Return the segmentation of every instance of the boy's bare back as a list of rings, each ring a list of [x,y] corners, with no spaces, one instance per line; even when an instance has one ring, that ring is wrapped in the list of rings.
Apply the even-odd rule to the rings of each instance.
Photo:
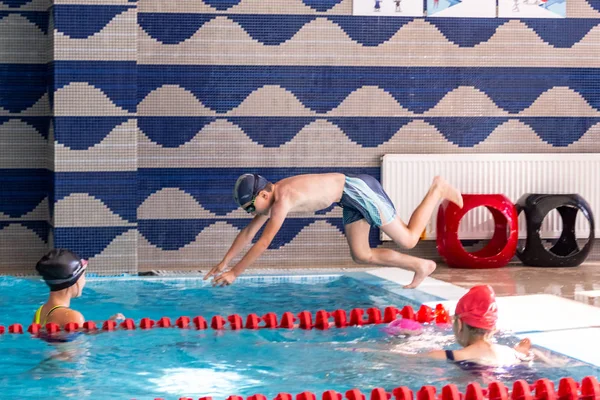
[[[275,184],[276,189],[274,205],[282,201],[288,204],[289,212],[312,212],[327,208],[332,204],[340,201],[343,191],[345,180],[345,176],[340,173],[326,173],[322,174],[309,174],[299,175],[283,179]]]

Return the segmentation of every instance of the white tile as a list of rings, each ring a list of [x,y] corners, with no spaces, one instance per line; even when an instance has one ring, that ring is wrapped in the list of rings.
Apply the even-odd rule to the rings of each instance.
[[[454,299],[458,299],[465,294],[467,290],[458,286],[436,279],[428,277],[414,290],[416,290],[445,299],[453,300]],[[387,267],[366,271],[368,273],[378,277],[384,279],[394,282],[402,286],[409,284],[413,280],[414,273],[403,269]]]
[[[516,335],[520,338],[528,337],[534,346],[540,346],[559,353],[596,366],[600,366],[600,347],[597,343],[598,337],[600,337],[600,327],[558,331]]]

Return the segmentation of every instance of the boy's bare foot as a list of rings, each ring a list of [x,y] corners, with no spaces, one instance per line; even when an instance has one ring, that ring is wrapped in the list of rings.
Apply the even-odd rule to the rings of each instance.
[[[431,187],[438,189],[443,199],[446,199],[454,203],[460,207],[458,208],[463,208],[463,199],[461,193],[455,188],[447,182],[444,178],[440,176],[435,176]]]
[[[415,274],[412,281],[409,285],[404,286],[404,288],[409,289],[415,288],[428,276],[436,269],[436,263],[432,261],[428,260],[423,260],[423,263],[418,266],[415,271]]]

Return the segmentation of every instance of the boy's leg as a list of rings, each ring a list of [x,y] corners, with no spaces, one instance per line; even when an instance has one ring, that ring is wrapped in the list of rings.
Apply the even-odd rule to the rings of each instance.
[[[380,227],[395,242],[402,247],[407,248],[413,248],[418,242],[422,233],[429,221],[439,201],[443,199],[447,199],[455,203],[462,208],[463,202],[460,192],[449,184],[442,178],[438,176],[434,178],[433,182],[424,198],[411,216],[408,225],[404,224],[398,217],[390,223]]]
[[[369,244],[369,236],[370,226],[364,218],[344,226],[347,239],[351,252],[353,260],[360,264],[368,264],[404,268],[415,272],[415,276],[410,284],[405,286],[405,288],[413,288],[417,286],[435,269],[436,265],[433,261],[423,259],[403,254],[391,249],[382,249],[378,248],[372,249]],[[393,224],[400,224],[399,218],[388,225]]]

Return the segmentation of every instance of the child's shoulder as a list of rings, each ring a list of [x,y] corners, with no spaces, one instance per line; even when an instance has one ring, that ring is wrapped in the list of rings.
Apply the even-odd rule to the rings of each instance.
[[[501,360],[508,364],[512,364],[517,363],[523,361],[529,361],[531,358],[530,354],[523,353],[512,347],[504,345],[494,344],[494,350]]]

